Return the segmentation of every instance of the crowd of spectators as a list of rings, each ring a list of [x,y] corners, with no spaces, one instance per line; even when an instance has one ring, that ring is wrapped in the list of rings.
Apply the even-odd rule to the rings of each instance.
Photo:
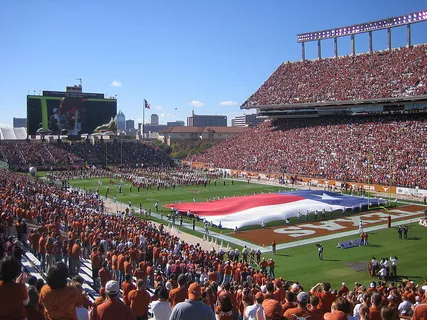
[[[26,141],[9,141],[0,143],[0,159],[11,165],[26,166],[49,165],[67,164],[70,165],[76,163],[81,163],[83,160],[78,156],[60,149],[53,144],[49,144],[38,142],[33,143]]]
[[[77,155],[86,161],[94,160],[109,164],[158,164],[167,166],[171,164],[171,159],[164,151],[148,142],[130,141],[124,141],[114,140],[114,142],[107,142],[99,141],[93,144],[87,142],[65,143],[60,144],[59,147],[69,152]]]
[[[201,154],[192,156],[187,160],[213,163],[215,167],[279,174],[286,174],[368,183],[426,188],[427,184],[426,168],[427,164],[427,138],[426,113],[421,114],[335,117],[326,117],[311,119],[283,119],[271,122],[267,121],[241,135],[235,137],[211,148]]]
[[[0,318],[9,319],[133,319],[148,319],[149,309],[156,320],[215,319],[215,314],[219,320],[239,319],[256,320],[286,319],[341,320],[351,319],[372,320],[395,320],[399,317],[408,319],[421,320],[427,311],[427,282],[416,287],[413,282],[399,283],[373,282],[366,286],[357,284],[351,289],[344,284],[334,291],[328,283],[319,283],[306,291],[299,282],[285,280],[278,275],[274,275],[274,260],[257,259],[256,267],[245,259],[221,252],[201,250],[201,246],[188,244],[165,231],[163,226],[128,215],[124,216],[106,213],[103,204],[96,194],[89,195],[76,191],[68,191],[45,185],[26,176],[13,173],[0,169],[1,238],[5,243],[0,248],[0,298],[3,303],[0,309]],[[30,249],[40,260],[42,270],[47,270],[47,283],[39,282],[21,272],[20,257],[16,255],[17,246],[13,238],[19,228],[13,227],[25,218],[38,225],[29,232],[28,238]],[[94,302],[90,302],[77,276],[70,282],[69,277],[79,273],[80,262],[84,257],[90,258],[93,281],[98,284],[99,296]],[[147,286],[154,287],[154,296],[147,292]]]
[[[45,166],[68,165],[79,165],[87,163],[118,164],[158,164],[167,166],[171,164],[171,160],[169,156],[159,148],[145,142],[140,142],[128,141],[121,143],[116,141],[109,143],[100,141],[93,144],[86,142],[74,142],[48,143],[25,141],[9,141],[0,143],[0,159],[13,166],[23,167],[28,166]]]
[[[253,107],[263,105],[271,105],[326,102],[333,101],[345,101],[367,99],[377,99],[423,95],[427,93],[427,45],[422,44],[417,46],[394,49],[390,51],[381,51],[351,56],[283,63],[266,81],[242,106],[247,107]]]

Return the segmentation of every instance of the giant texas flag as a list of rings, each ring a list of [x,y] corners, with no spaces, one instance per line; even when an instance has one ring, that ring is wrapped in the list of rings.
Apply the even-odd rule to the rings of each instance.
[[[191,202],[175,204],[167,204],[166,207],[174,208],[183,213],[187,213],[188,211],[217,225],[221,222],[223,227],[230,228],[240,227],[282,220],[283,221],[289,218],[298,216],[298,212],[305,216],[306,211],[313,212],[318,209],[319,217],[324,208],[329,213],[330,210],[339,210],[353,208],[358,209],[362,206],[368,206],[368,198],[348,196],[336,193],[314,190],[305,190],[301,191],[262,194],[232,197],[206,202]],[[381,199],[369,199],[372,206],[385,202]]]

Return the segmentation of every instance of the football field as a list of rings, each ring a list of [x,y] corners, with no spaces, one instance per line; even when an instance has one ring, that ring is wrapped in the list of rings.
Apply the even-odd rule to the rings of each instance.
[[[324,260],[320,261],[317,256],[317,250],[314,243],[286,249],[278,250],[277,255],[272,256],[270,251],[262,255],[267,258],[274,258],[276,265],[276,275],[288,280],[300,281],[307,290],[313,285],[323,281],[330,282],[335,289],[345,282],[351,287],[356,281],[368,285],[373,280],[379,280],[370,278],[367,271],[367,264],[374,255],[377,259],[393,256],[397,256],[399,260],[397,281],[408,279],[420,284],[427,276],[427,272],[422,262],[426,257],[425,248],[427,244],[427,229],[420,226],[416,223],[411,223],[409,227],[409,235],[407,240],[398,240],[396,228],[375,230],[369,233],[369,246],[341,249],[335,248],[338,242],[346,240],[357,239],[359,235],[354,235],[343,238],[321,241],[324,248]],[[166,214],[170,209],[161,206],[168,203],[192,201],[194,197],[198,202],[205,201],[209,198],[238,195],[274,192],[286,189],[282,187],[235,181],[232,185],[230,180],[225,180],[225,187],[222,180],[217,180],[217,187],[212,184],[206,187],[177,187],[175,190],[171,188],[158,190],[154,188],[148,190],[142,189],[138,192],[134,186],[130,191],[130,183],[124,182],[122,186],[122,192],[118,193],[120,180],[114,179],[115,185],[109,184],[110,179],[88,179],[84,180],[69,180],[71,186],[94,191],[99,188],[100,195],[104,196],[109,186],[109,198],[117,197],[117,201],[126,206],[130,200],[134,206],[138,207],[140,202],[145,209],[149,208],[153,210],[156,201]],[[266,226],[271,229],[275,224]]]

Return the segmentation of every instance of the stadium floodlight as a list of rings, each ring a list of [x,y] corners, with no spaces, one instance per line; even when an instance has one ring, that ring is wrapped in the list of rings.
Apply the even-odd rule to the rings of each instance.
[[[427,21],[427,10],[417,12],[390,18],[353,25],[344,27],[318,31],[299,34],[297,36],[297,42],[304,42],[320,40],[337,37],[338,36],[345,36],[354,34],[358,33],[362,33],[384,29],[426,21]]]

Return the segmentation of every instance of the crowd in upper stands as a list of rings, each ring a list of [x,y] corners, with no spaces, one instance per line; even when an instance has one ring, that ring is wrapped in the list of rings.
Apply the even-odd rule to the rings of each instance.
[[[63,319],[148,319],[149,312],[157,320],[193,319],[226,320],[236,319],[259,320],[297,319],[330,320],[390,320],[405,319],[422,320],[427,314],[427,281],[416,286],[412,281],[402,283],[375,281],[366,286],[356,283],[353,288],[343,283],[340,288],[334,289],[327,283],[318,283],[310,289],[297,282],[285,280],[274,274],[274,261],[261,259],[257,256],[256,262],[248,260],[248,252],[245,247],[240,255],[228,253],[202,250],[199,245],[191,245],[166,232],[162,226],[128,215],[115,215],[104,211],[104,206],[97,194],[86,194],[78,191],[62,190],[33,181],[26,176],[13,173],[0,169],[0,201],[1,215],[0,234],[3,244],[0,248],[0,315],[1,319]],[[23,241],[28,238],[27,244],[40,261],[39,269],[47,272],[46,283],[21,272],[22,245],[14,240],[16,236]],[[83,288],[84,280],[78,276],[83,258],[90,258],[92,276],[100,295],[92,302]],[[37,224],[35,228],[24,229],[25,220]],[[148,287],[153,288],[155,292],[149,293]],[[395,266],[392,272],[398,272]]]
[[[203,154],[191,156],[188,160],[212,163],[217,167],[271,173],[284,173],[312,177],[388,185],[394,185],[427,188],[426,162],[427,158],[427,135],[426,114],[415,114],[417,115],[325,117],[313,119],[284,119],[272,122],[267,121],[255,128],[209,149]]]
[[[72,165],[77,164],[90,163],[117,164],[154,163],[168,165],[171,163],[170,157],[160,149],[148,143],[140,142],[127,142],[120,143],[116,141],[111,143],[97,142],[93,144],[86,142],[78,142],[70,143],[66,142],[58,143],[48,143],[24,141],[11,141],[0,143],[0,159],[11,165],[23,167],[28,166]]]
[[[26,141],[15,141],[11,142],[2,142],[0,145],[0,159],[10,164],[19,166],[57,164],[68,164],[81,163],[83,160],[77,155],[58,149],[54,144],[36,143],[30,143]]]
[[[283,63],[267,80],[242,106],[248,107],[266,105],[309,103],[370,99],[374,99],[422,95],[427,93],[427,44],[417,46],[394,49],[390,51],[382,51],[351,56],[305,61]]]
[[[99,141],[93,144],[91,143],[63,143],[59,145],[59,147],[66,150],[71,153],[75,154],[87,161],[92,159],[103,160],[104,163],[106,158],[107,164],[133,164],[137,163],[141,164],[146,163],[153,163],[167,165],[171,164],[171,159],[165,152],[158,148],[147,142],[123,141],[115,140],[114,142],[110,143]]]

